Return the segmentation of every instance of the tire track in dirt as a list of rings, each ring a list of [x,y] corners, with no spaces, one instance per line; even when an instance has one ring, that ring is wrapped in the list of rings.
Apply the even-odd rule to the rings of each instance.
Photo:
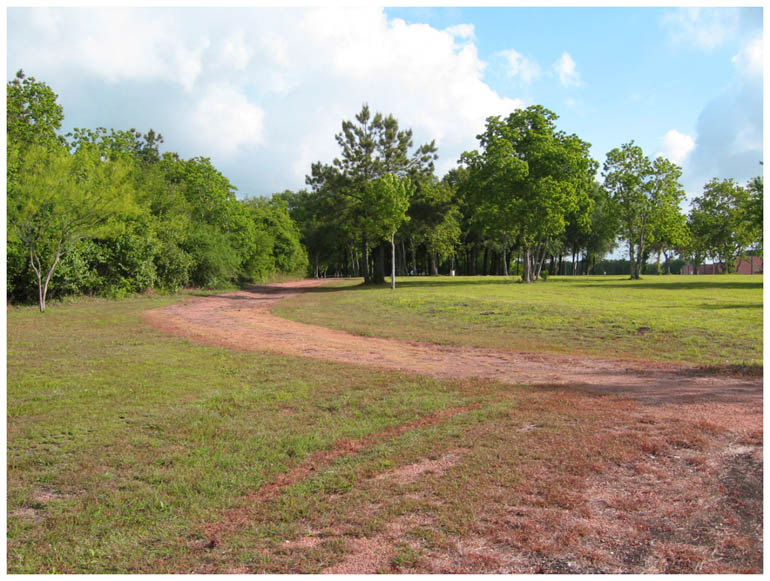
[[[221,519],[214,522],[206,523],[200,527],[204,537],[189,544],[192,550],[209,550],[219,545],[221,538],[232,533],[251,522],[265,503],[280,495],[284,489],[322,471],[340,458],[358,453],[377,444],[396,438],[407,432],[439,424],[455,416],[473,410],[475,406],[459,406],[442,410],[407,423],[393,426],[361,438],[338,440],[330,450],[318,450],[290,469],[280,474],[273,480],[265,483],[253,492],[242,497],[237,506],[226,511]]]
[[[762,404],[762,377],[722,376],[679,363],[599,358],[440,345],[413,341],[359,336],[343,331],[283,319],[272,314],[269,309],[278,301],[320,285],[326,281],[310,279],[269,285],[218,295],[194,298],[143,313],[145,322],[157,329],[207,344],[248,351],[267,352],[376,367],[382,369],[449,379],[476,378],[515,384],[575,386],[594,391],[632,396],[640,402],[652,404],[681,403],[731,403]]]

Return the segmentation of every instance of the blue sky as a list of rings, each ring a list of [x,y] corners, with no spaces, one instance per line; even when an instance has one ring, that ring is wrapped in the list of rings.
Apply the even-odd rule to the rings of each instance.
[[[559,114],[559,127],[592,143],[592,154],[601,163],[609,150],[633,139],[650,155],[665,155],[684,167],[683,184],[692,198],[710,177],[733,178],[742,182],[759,173],[763,139],[762,96],[762,8],[379,8],[370,6],[361,8],[186,8],[9,8],[7,14],[7,79],[20,69],[48,83],[58,94],[65,113],[65,127],[152,128],[165,135],[165,147],[186,157],[207,156],[238,188],[241,195],[262,195],[301,187],[313,161],[330,161],[338,152],[334,138],[342,120],[352,118],[365,100],[375,110],[394,114],[404,127],[413,127],[416,145],[436,138],[439,148],[438,174],[453,167],[461,152],[475,147],[487,115],[505,115],[517,107],[539,103]]]

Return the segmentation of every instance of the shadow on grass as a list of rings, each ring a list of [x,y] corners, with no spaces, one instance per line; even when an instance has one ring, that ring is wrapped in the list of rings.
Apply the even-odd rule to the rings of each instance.
[[[699,373],[710,375],[740,377],[763,377],[763,364],[747,364],[705,365],[697,368]]]
[[[706,310],[740,309],[763,309],[763,303],[754,303],[732,304],[714,304],[704,303],[699,306],[699,308]]]
[[[669,282],[670,280],[652,282],[636,281],[614,277],[605,281],[592,277],[588,279],[579,277],[553,277],[546,281],[538,281],[531,284],[552,286],[559,285],[576,285],[580,287],[633,290],[639,289],[668,290],[672,291],[718,289],[758,290],[763,288],[763,282],[754,280],[691,280]],[[240,289],[204,291],[200,289],[189,294],[195,296],[218,296],[238,290],[243,292],[269,294],[284,294],[288,291],[299,293],[329,293],[378,291],[390,288],[390,283],[376,284],[355,283],[355,279],[330,278],[322,280],[326,283],[349,281],[353,284],[332,285],[326,284],[314,287],[274,287],[263,285],[245,285]],[[396,289],[465,287],[494,286],[507,286],[516,287],[521,284],[519,276],[490,276],[458,277],[438,276],[436,277],[397,277]],[[762,303],[714,305],[702,304],[703,309],[762,308]]]
[[[599,288],[613,288],[630,290],[635,289],[678,290],[726,289],[742,289],[747,290],[763,288],[763,283],[754,281],[737,281],[733,280],[727,281],[687,281],[670,283],[666,282],[657,283],[633,281],[629,280],[621,282],[615,281],[608,281],[607,283],[587,282],[580,286]]]
[[[432,288],[436,287],[445,288],[453,286],[511,285],[518,284],[518,277],[510,277],[506,278],[497,276],[486,279],[474,277],[473,279],[465,279],[458,277],[412,278],[413,277],[396,278],[396,290],[406,288]],[[305,289],[310,292],[366,291],[390,289],[390,281],[383,284],[366,284],[362,282],[358,284],[338,286],[331,286],[325,285]],[[327,279],[330,281],[342,279]]]

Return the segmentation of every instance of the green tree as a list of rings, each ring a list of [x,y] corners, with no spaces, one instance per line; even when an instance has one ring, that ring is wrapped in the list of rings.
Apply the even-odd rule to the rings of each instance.
[[[737,260],[753,242],[751,222],[746,215],[746,209],[749,198],[749,192],[731,179],[720,180],[715,178],[705,184],[703,194],[693,200],[690,215],[690,222],[693,237],[697,239],[700,247],[704,249],[706,256],[724,263],[726,272],[733,272]]]
[[[340,220],[341,213],[337,210],[336,205],[340,200],[324,189],[312,193],[305,190],[294,192],[288,190],[276,195],[285,201],[290,216],[298,228],[302,245],[309,251],[315,278],[325,275],[330,268],[346,268],[346,248],[355,243]]]
[[[61,258],[69,252],[78,240],[97,236],[110,228],[112,218],[118,214],[128,212],[133,204],[130,180],[130,168],[120,162],[103,161],[96,150],[84,148],[73,155],[68,154],[62,147],[51,149],[41,145],[32,145],[22,154],[19,167],[22,178],[8,192],[8,211],[9,233],[23,244],[29,255],[29,260],[37,281],[39,309],[44,312],[48,285]]]
[[[652,231],[649,244],[650,253],[657,253],[656,268],[656,274],[662,274],[661,256],[665,257],[666,269],[666,274],[671,274],[670,265],[671,259],[677,248],[681,248],[686,246],[689,233],[687,225],[687,217],[680,211],[678,206],[670,206],[667,211],[662,213],[661,217],[656,222]]]
[[[664,231],[666,223],[670,223],[679,211],[679,205],[686,195],[678,181],[681,175],[681,168],[661,156],[652,163],[633,141],[609,152],[604,165],[604,184],[615,205],[620,226],[619,233],[620,237],[627,242],[631,267],[631,279],[640,279],[643,265],[649,253],[649,245],[654,239],[654,233]]]
[[[485,132],[479,136],[482,153],[475,151],[463,154],[460,161],[467,165],[471,173],[471,196],[481,220],[500,235],[511,233],[520,243],[524,252],[524,282],[531,282],[538,278],[546,254],[552,244],[564,231],[570,214],[576,220],[588,220],[591,204],[588,194],[596,169],[596,163],[589,156],[589,144],[572,135],[568,135],[555,128],[556,114],[541,106],[537,105],[516,111],[503,120],[498,117],[488,117]],[[577,210],[584,207],[586,212],[578,215]]]
[[[763,176],[758,176],[749,181],[746,188],[748,192],[748,197],[745,209],[746,219],[752,234],[754,248],[754,252],[761,256],[763,253]]]
[[[22,148],[36,144],[51,147],[60,145],[61,140],[57,133],[61,126],[63,118],[63,109],[57,102],[57,96],[49,86],[44,83],[36,81],[34,77],[27,77],[22,70],[18,70],[14,79],[7,84],[7,138],[9,146],[13,146]]]
[[[461,234],[460,224],[462,217],[460,212],[456,186],[451,183],[452,178],[439,181],[433,175],[418,181],[414,193],[410,201],[408,231],[403,233],[410,238],[413,246],[417,243],[424,244],[431,266],[431,274],[438,275],[438,263],[454,255],[455,249],[459,243]]]
[[[317,192],[323,190],[333,195],[345,197],[347,203],[339,209],[345,216],[347,226],[359,241],[365,282],[384,283],[384,246],[379,236],[367,230],[371,223],[371,213],[365,202],[365,192],[368,183],[390,172],[398,177],[424,175],[432,172],[436,149],[433,142],[419,147],[410,155],[409,151],[413,144],[411,130],[400,130],[396,119],[391,115],[385,116],[380,113],[371,114],[368,105],[364,104],[354,121],[342,121],[342,131],[335,138],[341,150],[341,157],[335,158],[330,166],[315,162],[311,168],[311,175],[306,177],[306,182]],[[377,244],[374,272],[370,271],[367,258],[372,244]]]
[[[245,205],[249,210],[258,232],[263,233],[264,237],[260,236],[260,244],[264,244],[269,237],[270,276],[277,271],[285,273],[304,273],[308,266],[307,252],[301,241],[301,233],[296,223],[292,220],[288,210],[288,203],[278,194],[271,199],[259,198],[252,198],[245,200]],[[262,260],[257,254],[253,260]]]
[[[364,191],[363,201],[370,210],[367,216],[366,230],[376,238],[390,238],[391,246],[391,288],[395,291],[396,279],[395,233],[398,229],[408,218],[406,213],[409,206],[409,200],[414,189],[408,177],[399,178],[390,172],[366,184]]]

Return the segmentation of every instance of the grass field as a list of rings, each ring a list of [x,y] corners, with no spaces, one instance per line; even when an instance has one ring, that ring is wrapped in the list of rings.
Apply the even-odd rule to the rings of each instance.
[[[339,281],[281,302],[273,311],[282,317],[363,334],[457,345],[649,359],[672,360],[715,365],[762,364],[762,325],[763,307],[761,276],[724,275],[716,276],[646,276],[638,282],[624,277],[555,277],[533,285],[515,284],[510,277],[408,277],[397,279],[397,289],[364,287],[354,280]]]
[[[141,297],[120,301],[84,300],[52,305],[44,315],[31,307],[8,309],[8,573],[379,572],[761,572],[761,424],[748,424],[730,408],[712,416],[701,409],[647,409],[619,397],[592,395],[567,388],[534,388],[485,382],[434,380],[353,366],[208,347],[163,334],[141,324],[141,311],[169,304],[181,297]],[[307,292],[282,308],[297,317],[301,304],[313,321],[327,324],[338,308],[354,314],[347,323],[355,331],[424,338],[432,327],[455,321],[464,335],[463,341],[508,345],[519,334],[497,327],[484,331],[487,311],[501,311],[494,321],[528,321],[540,344],[557,335],[552,321],[589,319],[578,312],[596,313],[603,301],[621,319],[625,308],[653,331],[628,343],[665,356],[650,338],[664,318],[653,312],[643,319],[639,296],[655,297],[651,312],[668,303],[682,321],[694,313],[737,314],[748,337],[701,322],[704,335],[720,345],[682,348],[675,358],[735,361],[739,347],[759,357],[755,344],[761,326],[761,281],[726,278],[724,283],[674,290],[668,280],[631,300],[643,288],[612,281],[606,295],[586,279],[575,308],[550,311],[543,306],[558,295],[575,298],[577,282],[552,280],[532,288],[498,281],[413,281],[393,294],[389,290]],[[585,352],[600,349],[600,337],[586,340]],[[364,324],[381,318],[392,322],[375,328]],[[406,329],[407,314],[415,320],[414,330]]]

